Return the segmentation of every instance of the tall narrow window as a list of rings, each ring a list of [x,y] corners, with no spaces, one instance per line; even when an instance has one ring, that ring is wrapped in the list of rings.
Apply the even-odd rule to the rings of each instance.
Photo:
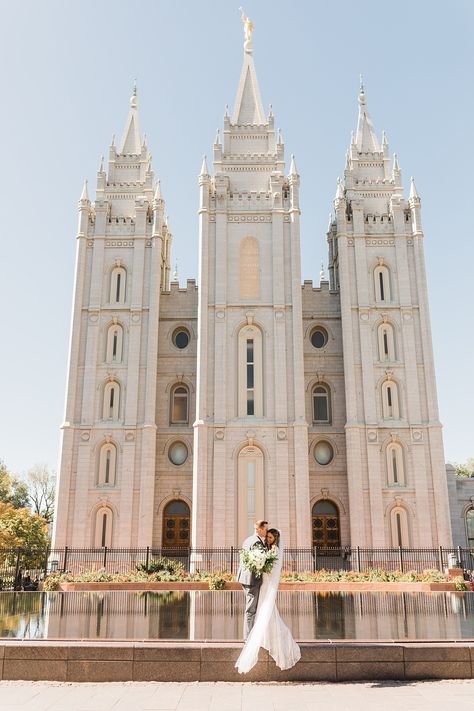
[[[387,478],[388,486],[394,486],[396,487],[405,486],[405,473],[403,447],[398,443],[394,442],[388,445],[386,452]]]
[[[246,351],[247,353],[246,376],[247,380],[247,415],[255,415],[255,405],[254,382],[254,339],[248,339]]]
[[[382,411],[383,419],[399,419],[400,415],[399,401],[397,384],[392,380],[386,380],[382,385]]]
[[[243,300],[258,300],[260,293],[259,254],[259,244],[257,239],[249,236],[241,240],[240,247],[240,298]]]
[[[189,392],[187,387],[183,385],[177,385],[172,388],[171,395],[171,403],[170,424],[188,424],[189,420]]]
[[[117,420],[119,417],[119,406],[120,390],[119,385],[116,381],[111,381],[106,384],[104,389],[103,410],[102,416],[104,420]]]
[[[126,287],[126,272],[124,267],[118,266],[112,269],[110,287],[110,303],[125,303]]]
[[[389,323],[383,322],[378,328],[379,361],[394,361],[396,360],[394,331],[393,326]]]
[[[123,337],[123,327],[119,324],[115,323],[110,326],[107,333],[106,358],[106,362],[111,363],[122,363]]]
[[[264,457],[260,449],[254,446],[248,446],[240,451],[238,459],[238,540],[243,540],[253,532],[255,520],[264,518]]]
[[[330,423],[331,419],[330,392],[329,387],[323,384],[317,384],[313,389],[313,422],[318,423]]]
[[[253,325],[242,328],[238,337],[238,417],[256,416],[263,417],[263,371],[262,334],[259,328]]]
[[[401,506],[397,506],[392,509],[390,516],[392,545],[395,547],[409,547],[409,532],[407,514],[406,510]]]
[[[375,291],[375,297],[377,302],[391,302],[390,274],[388,267],[384,265],[378,265],[374,271]]]
[[[95,526],[94,543],[95,547],[111,547],[112,541],[113,514],[111,508],[104,506],[97,510],[95,518]]]
[[[108,442],[103,444],[100,450],[99,457],[98,473],[97,482],[98,486],[115,486],[116,472],[117,451],[115,445],[112,443]]]
[[[466,529],[467,545],[470,549],[474,549],[474,508],[470,508],[466,513]]]

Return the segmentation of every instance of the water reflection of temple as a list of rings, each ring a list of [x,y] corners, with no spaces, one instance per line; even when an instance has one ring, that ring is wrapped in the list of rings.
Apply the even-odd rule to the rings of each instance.
[[[42,593],[0,593],[0,635],[4,637],[66,639],[126,639],[241,640],[245,596],[239,591],[111,592]],[[352,639],[461,639],[474,638],[474,593],[319,593],[280,591],[277,602],[281,615],[297,640]]]

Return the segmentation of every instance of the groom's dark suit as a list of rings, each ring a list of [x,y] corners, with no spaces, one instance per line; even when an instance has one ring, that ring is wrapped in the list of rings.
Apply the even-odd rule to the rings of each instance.
[[[246,640],[253,626],[258,603],[258,599],[262,582],[262,576],[258,577],[253,573],[240,565],[237,575],[237,580],[242,586],[246,594],[246,602],[243,631],[244,640]],[[266,543],[255,533],[243,542],[242,548],[249,550],[255,548],[259,548],[263,550],[267,550]]]

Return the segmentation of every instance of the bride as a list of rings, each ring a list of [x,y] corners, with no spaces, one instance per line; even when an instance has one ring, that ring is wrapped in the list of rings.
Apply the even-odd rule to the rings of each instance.
[[[265,648],[275,661],[278,667],[283,670],[291,668],[298,662],[301,656],[300,648],[294,640],[290,631],[281,618],[276,605],[276,599],[283,560],[283,548],[280,533],[277,529],[272,528],[267,531],[266,543],[269,549],[273,550],[278,556],[270,573],[263,573],[263,578],[258,600],[255,622],[235,665],[240,673],[248,673],[257,662],[260,647]]]

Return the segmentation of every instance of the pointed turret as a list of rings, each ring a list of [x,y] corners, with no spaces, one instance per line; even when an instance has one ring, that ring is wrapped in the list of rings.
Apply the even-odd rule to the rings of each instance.
[[[158,180],[156,186],[154,196],[154,201],[158,202],[163,200],[161,189],[161,184],[160,180]]]
[[[359,112],[357,129],[355,143],[358,151],[363,153],[372,152],[380,152],[380,147],[377,138],[370,116],[368,112],[364,85],[361,76],[360,88],[358,100],[359,104]]]
[[[85,178],[83,188],[80,199],[80,202],[90,202],[88,192],[88,180],[86,179]]]
[[[208,176],[209,174],[206,155],[203,155],[203,159],[200,174],[198,175],[205,177],[203,176]]]
[[[415,182],[413,177],[410,178],[411,183],[410,188],[409,199],[415,201],[419,201],[420,199],[416,187]]]
[[[137,90],[135,84],[133,93],[130,100],[130,109],[119,151],[120,154],[126,154],[139,155],[142,150],[140,135],[138,115]]]
[[[247,124],[256,125],[262,125],[266,123],[261,97],[252,54],[253,53],[252,36],[254,26],[242,10],[241,18],[244,25],[245,36],[244,49],[244,58],[234,108],[232,119],[232,124],[243,125]]]
[[[292,154],[291,158],[291,162],[290,166],[289,175],[298,175],[298,172],[296,167],[294,154]]]

